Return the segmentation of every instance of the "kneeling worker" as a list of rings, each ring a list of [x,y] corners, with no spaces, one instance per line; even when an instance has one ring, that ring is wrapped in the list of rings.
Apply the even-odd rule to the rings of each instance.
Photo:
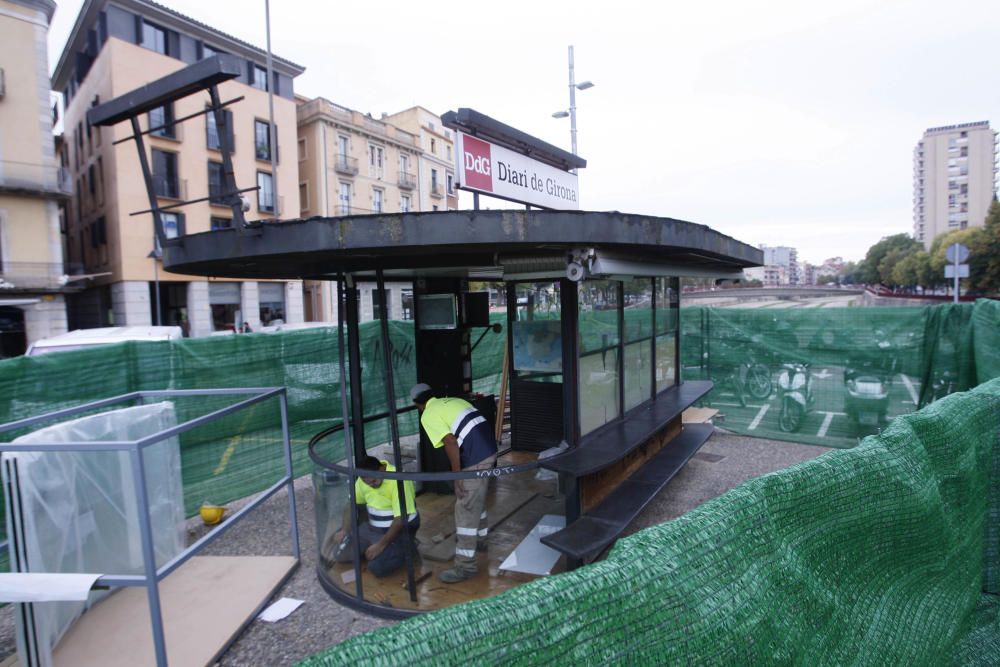
[[[355,481],[355,492],[356,506],[366,508],[368,522],[359,525],[358,533],[362,555],[368,562],[368,569],[375,577],[385,577],[405,564],[406,550],[409,544],[416,555],[416,533],[420,525],[420,518],[415,506],[413,481],[403,481],[406,511],[405,520],[399,498],[397,480],[368,477],[362,475]],[[341,545],[334,557],[335,562],[352,562],[354,549],[344,539],[350,523],[350,508],[346,508],[344,516],[343,528],[334,535],[334,541]],[[357,468],[363,470],[395,472],[395,467],[386,461],[367,456],[357,462]],[[409,533],[409,538],[403,534],[404,521]]]
[[[454,397],[435,398],[429,385],[421,383],[412,387],[410,395],[421,414],[420,422],[435,449],[443,446],[453,472],[489,469],[495,466],[497,455],[496,441],[487,419],[467,401]],[[455,506],[456,548],[453,567],[438,574],[444,583],[455,583],[463,581],[478,574],[476,556],[477,542],[485,546],[487,534],[486,496],[489,478],[474,478],[454,481],[456,500]]]

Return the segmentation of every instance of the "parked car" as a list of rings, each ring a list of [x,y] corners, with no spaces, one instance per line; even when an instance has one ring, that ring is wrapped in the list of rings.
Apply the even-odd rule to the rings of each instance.
[[[80,349],[132,340],[158,341],[179,339],[183,338],[183,329],[179,326],[124,326],[74,330],[68,333],[34,341],[28,348],[25,356],[36,356],[49,353]]]

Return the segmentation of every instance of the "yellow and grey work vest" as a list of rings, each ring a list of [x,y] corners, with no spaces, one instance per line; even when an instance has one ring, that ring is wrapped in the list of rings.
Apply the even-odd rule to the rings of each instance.
[[[388,529],[395,517],[401,516],[401,506],[398,499],[398,481],[391,479],[382,479],[378,488],[371,487],[359,477],[355,483],[356,504],[361,505],[366,505],[370,525],[381,530]],[[412,522],[418,518],[414,498],[415,494],[413,482],[408,480],[403,482],[406,507],[409,511],[407,521]],[[386,472],[393,472],[397,469],[386,461],[381,461],[386,467]]]
[[[460,452],[460,464],[463,469],[476,464],[497,453],[496,441],[489,424],[483,415],[465,400],[453,397],[433,398],[428,400],[421,416],[421,423],[433,447],[439,448],[444,445],[444,437],[450,433],[456,437]]]

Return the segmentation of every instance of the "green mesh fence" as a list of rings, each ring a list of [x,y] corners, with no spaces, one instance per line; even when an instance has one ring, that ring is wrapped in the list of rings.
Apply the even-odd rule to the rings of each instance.
[[[899,417],[881,434],[852,449],[831,451],[823,456],[750,481],[676,519],[620,540],[604,561],[567,573],[536,580],[497,596],[444,609],[353,638],[299,664],[308,666],[430,664],[578,665],[583,664],[865,664],[996,664],[1000,651],[1000,599],[988,573],[997,566],[996,514],[1000,439],[1000,382],[999,378],[972,391],[945,398],[916,413]]]
[[[897,415],[907,414],[954,391],[965,390],[1000,373],[1000,303],[982,300],[977,303],[906,308],[764,309],[683,307],[681,314],[683,379],[712,379],[717,387],[702,404],[718,409],[722,415],[719,426],[744,434],[840,448],[854,446],[861,437],[879,432]],[[808,363],[809,391],[799,391],[808,401],[801,420],[792,428],[782,428],[783,405],[789,393],[781,389],[783,368],[793,363]]]
[[[706,402],[724,413],[724,427],[743,433],[837,447],[853,447],[859,435],[882,428],[893,417],[1000,374],[1000,302],[981,301],[974,304],[917,308],[869,308],[756,310],[681,308],[682,372],[685,379],[713,378],[718,386]],[[296,473],[309,472],[306,444],[314,434],[339,421],[341,400],[336,328],[255,334],[152,343],[132,342],[93,349],[0,361],[0,424],[136,390],[282,386],[288,389],[289,417]],[[182,441],[186,510],[190,516],[205,499],[221,504],[259,491],[281,474],[283,464],[272,448],[278,423],[274,406],[260,406],[185,435]],[[777,386],[782,363],[808,360],[813,378],[813,399],[798,431],[784,433],[779,426],[781,396]],[[359,328],[365,415],[386,411],[379,323],[367,322]],[[884,378],[888,396],[885,417],[864,425],[848,414],[845,378],[853,370]],[[413,322],[389,322],[396,393],[402,406],[415,379]],[[473,353],[474,389],[493,394],[499,386],[506,335],[487,333]],[[592,350],[618,335],[613,312],[588,312],[580,345]],[[748,359],[760,366],[772,386],[764,398],[750,396],[738,378]],[[625,330],[629,339],[643,337],[644,314],[625,309]],[[372,445],[388,440],[388,423],[383,418],[366,425],[367,442]],[[400,416],[401,435],[417,433],[415,414]],[[341,440],[332,440],[325,456],[343,457]],[[199,414],[215,403],[200,401],[187,414]],[[493,314],[492,320],[506,325],[503,314]],[[474,343],[483,330],[470,332]]]

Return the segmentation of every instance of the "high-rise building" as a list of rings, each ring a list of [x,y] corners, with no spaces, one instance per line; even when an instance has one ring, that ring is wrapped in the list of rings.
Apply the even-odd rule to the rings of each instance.
[[[50,95],[46,49],[48,29],[56,5],[51,0],[0,0],[0,358],[22,354],[28,345],[38,339],[66,332],[67,324],[65,294],[73,288],[66,275],[60,233],[60,202],[67,199],[71,190],[68,174],[59,164],[53,134],[54,115]]]
[[[244,61],[240,77],[218,86],[222,101],[244,98],[226,108],[237,188],[259,187],[249,194],[249,219],[299,218],[296,110],[293,81],[305,68],[274,55],[272,77],[267,76],[265,51],[149,0],[85,0],[55,71],[51,87],[64,95],[67,159],[77,188],[67,214],[67,254],[71,261],[82,262],[97,284],[70,301],[69,317],[72,328],[108,325],[179,324],[195,335],[283,321],[295,322],[303,320],[302,282],[245,282],[196,278],[165,273],[159,262],[151,214],[129,215],[150,208],[134,142],[117,142],[132,135],[127,123],[110,128],[90,127],[85,116],[88,109],[212,55],[225,52]],[[202,198],[208,200],[162,213],[168,237],[231,227],[231,209],[211,197],[222,188],[221,135],[211,113],[174,124],[174,120],[205,110],[209,100],[207,91],[186,97],[141,118],[156,194],[160,206]],[[268,92],[273,92],[276,145],[271,145]],[[158,288],[160,309],[154,313]],[[272,171],[272,150],[278,162]]]
[[[988,121],[982,121],[927,129],[914,149],[913,166],[914,191],[913,200],[914,237],[929,249],[935,237],[946,232],[983,224],[991,202],[997,190],[997,132],[990,129]]]
[[[795,248],[780,246],[772,247],[761,245],[760,248],[764,254],[763,266],[779,266],[784,267],[783,284],[796,285],[800,284],[800,275],[799,266],[797,258],[797,251]]]
[[[310,99],[298,98],[299,205],[303,217],[450,210],[457,208],[457,194],[454,187],[454,152],[453,133],[441,126],[440,118],[420,106],[379,119],[321,98]],[[336,287],[328,281],[307,281],[305,288],[306,315],[309,320],[336,321]],[[388,283],[386,287],[389,318],[394,319],[412,319],[412,286]],[[374,283],[358,283],[360,317],[363,322],[378,317],[380,306]]]

